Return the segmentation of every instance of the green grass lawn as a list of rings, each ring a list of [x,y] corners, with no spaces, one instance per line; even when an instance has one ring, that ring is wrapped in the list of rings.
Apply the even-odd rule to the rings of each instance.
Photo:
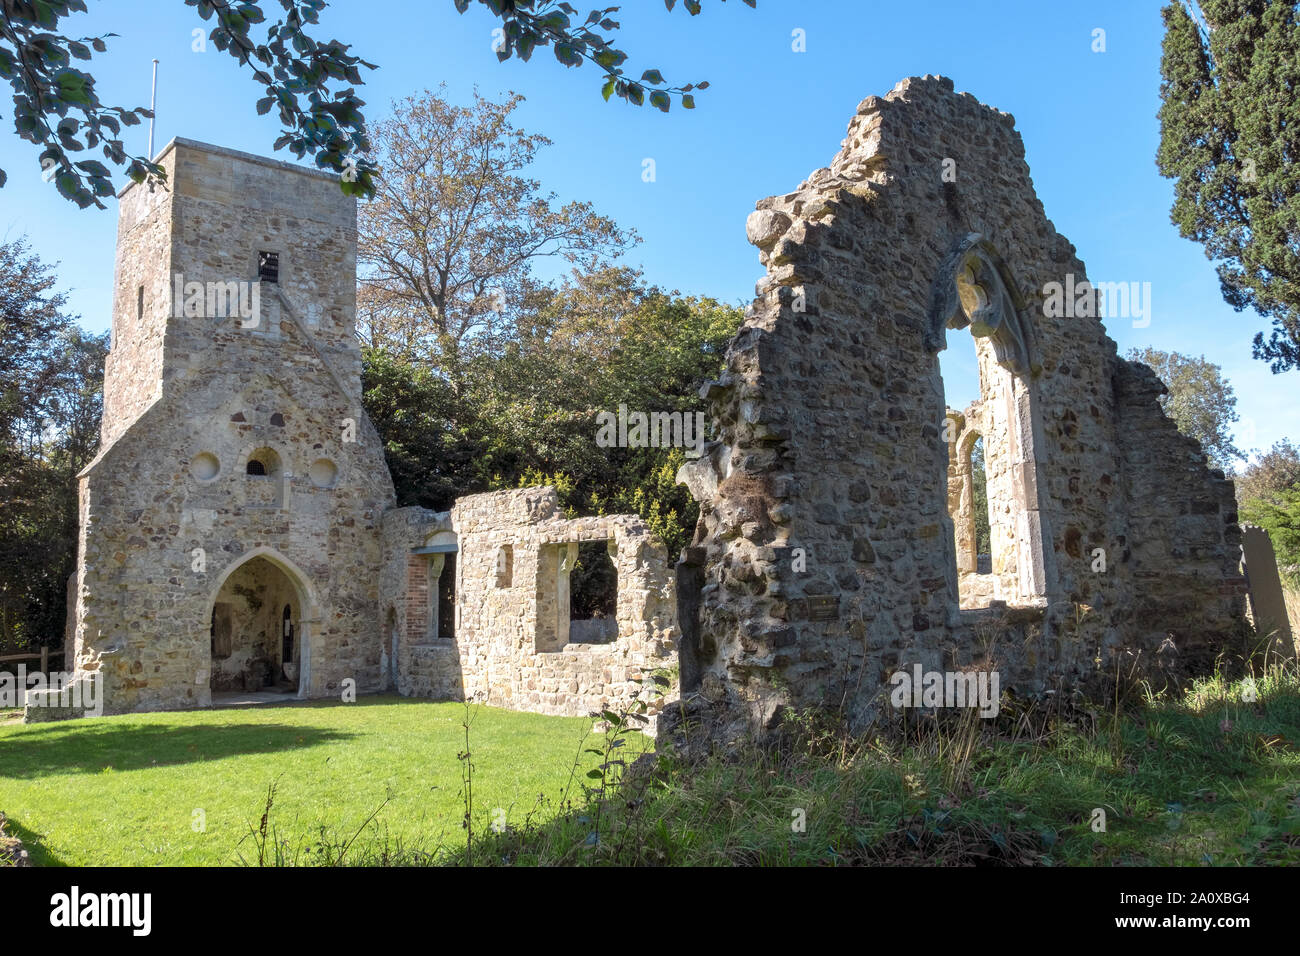
[[[581,751],[603,745],[586,718],[559,718],[474,707],[471,739],[477,864],[731,864],[1300,865],[1300,675],[1293,665],[1249,684],[1219,677],[1203,680],[1187,693],[1132,702],[1119,716],[1094,707],[1020,701],[989,722],[962,713],[935,725],[920,715],[912,730],[849,737],[808,714],[794,720],[779,746],[732,746],[696,762],[670,756],[603,799],[588,799],[582,785],[601,757]],[[464,862],[461,783],[464,706],[376,696],[362,701],[128,716],[29,726],[0,722],[0,809],[37,864],[234,864],[257,860],[257,841],[248,835],[262,817],[268,786],[279,779],[270,827],[293,863],[317,863],[362,830],[344,859],[351,864]],[[649,741],[632,733],[618,755],[629,762]],[[206,831],[193,830],[196,808],[206,813]],[[509,826],[501,834],[488,831],[494,817]]]
[[[849,737],[807,715],[791,722],[788,743],[763,749],[736,746],[693,763],[662,757],[658,774],[642,776],[606,801],[599,819],[589,805],[521,830],[488,835],[480,851],[482,862],[533,865],[770,865],[1259,866],[1300,866],[1300,675],[1293,666],[1255,682],[1204,679],[1187,693],[1136,702],[1117,720],[1102,707],[1060,708],[1047,702],[1006,707],[997,720],[983,721],[968,712],[939,724],[919,716],[913,733]]]
[[[35,865],[227,865],[257,858],[256,842],[248,835],[263,813],[268,786],[279,780],[272,817],[277,837],[299,853],[326,832],[325,843],[346,841],[389,798],[357,846],[384,841],[429,851],[441,843],[464,846],[461,751],[464,747],[465,706],[384,696],[364,698],[355,703],[318,702],[296,705],[130,715],[31,725],[0,722],[0,810],[9,816],[9,830],[26,843]],[[470,735],[476,827],[485,827],[496,807],[506,810],[508,823],[517,825],[545,794],[547,807],[558,807],[572,775],[572,799],[581,803],[581,780],[599,758],[585,753],[578,773],[571,773],[584,736],[592,729],[592,720],[512,712],[475,705]]]

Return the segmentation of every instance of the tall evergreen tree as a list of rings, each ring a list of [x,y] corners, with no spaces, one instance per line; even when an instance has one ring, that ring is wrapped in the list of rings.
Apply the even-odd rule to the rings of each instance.
[[[1162,134],[1156,162],[1162,175],[1175,181],[1175,201],[1170,215],[1182,235],[1200,243],[1217,266],[1223,297],[1239,312],[1249,307],[1274,324],[1271,337],[1260,331],[1254,338],[1253,353],[1277,373],[1300,366],[1300,17],[1292,0],[1181,0],[1163,8],[1166,32],[1163,44],[1160,121]]]

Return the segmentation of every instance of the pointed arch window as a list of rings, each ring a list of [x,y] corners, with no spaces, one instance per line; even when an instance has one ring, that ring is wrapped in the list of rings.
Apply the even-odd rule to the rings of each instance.
[[[1044,447],[1035,383],[1034,337],[1029,312],[1006,267],[991,244],[979,234],[969,234],[958,241],[942,265],[933,290],[927,346],[936,353],[948,347],[949,332],[969,330],[974,341],[979,374],[979,398],[963,411],[947,410],[948,509],[953,528],[952,553],[962,607],[981,607],[997,599],[1016,606],[1040,606],[1046,602],[1050,550],[1039,492],[1043,487],[1040,449]],[[981,563],[978,545],[977,482],[981,479],[987,484],[988,559]],[[982,476],[972,456],[978,440],[981,444]]]

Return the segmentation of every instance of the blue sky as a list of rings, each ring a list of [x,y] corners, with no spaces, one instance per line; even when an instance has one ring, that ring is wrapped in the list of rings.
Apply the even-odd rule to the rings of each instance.
[[[744,236],[745,218],[760,198],[788,191],[834,155],[858,101],[870,94],[884,95],[904,76],[937,73],[952,77],[957,88],[1015,116],[1039,196],[1058,230],[1072,240],[1093,279],[1151,282],[1153,311],[1149,328],[1133,329],[1129,320],[1110,319],[1107,330],[1123,350],[1148,345],[1207,357],[1220,364],[1238,396],[1238,445],[1262,448],[1285,436],[1300,440],[1300,405],[1293,400],[1297,371],[1276,377],[1250,356],[1250,342],[1263,320],[1223,304],[1212,264],[1168,222],[1173,185],[1156,174],[1161,0],[1065,3],[1024,0],[911,0],[759,0],[758,9],[708,0],[700,17],[666,11],[661,0],[626,0],[621,13],[621,43],[636,70],[658,66],[670,82],[710,80],[694,111],[638,109],[599,97],[599,73],[590,65],[566,70],[545,50],[528,63],[498,63],[491,50],[493,17],[478,5],[459,16],[450,0],[332,0],[318,33],[353,44],[353,52],[380,65],[360,90],[372,117],[383,115],[392,100],[446,82],[450,98],[467,100],[475,85],[487,96],[515,90],[528,98],[514,116],[519,126],[551,137],[534,174],[562,199],[585,198],[645,239],[630,257],[654,284],[739,304],[749,299],[762,267]],[[156,146],[178,135],[268,155],[280,128],[273,116],[257,117],[253,105],[261,91],[226,53],[191,50],[197,15],[179,0],[90,0],[90,15],[66,21],[66,33],[118,33],[91,64],[104,102],[147,106],[152,57],[161,60]],[[34,147],[8,133],[0,137],[0,165],[10,176],[0,195],[0,238],[27,235],[42,258],[59,262],[59,277],[85,327],[99,332],[109,326],[117,209],[78,211],[41,180]],[[973,358],[950,351],[951,404],[962,406],[971,396]],[[132,151],[145,152],[147,130],[130,129]],[[655,159],[656,181],[641,180],[645,158]],[[1092,52],[1094,29],[1104,29],[1106,52]],[[791,49],[795,29],[804,32],[806,52]],[[11,113],[7,98],[0,100],[6,130]]]

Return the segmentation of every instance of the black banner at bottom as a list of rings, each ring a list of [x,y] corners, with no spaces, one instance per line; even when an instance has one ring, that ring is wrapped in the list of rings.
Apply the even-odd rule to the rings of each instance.
[[[249,935],[290,940],[296,945],[373,945],[375,934],[426,929],[452,919],[464,931],[488,928],[497,947],[515,927],[523,939],[536,940],[543,920],[558,936],[571,927],[577,939],[602,926],[620,936],[639,923],[679,937],[682,930],[707,940],[711,921],[731,944],[750,934],[765,936],[787,921],[791,931],[807,933],[859,913],[864,926],[897,927],[903,934],[962,934],[938,948],[972,943],[969,933],[996,928],[1049,931],[1072,939],[1154,937],[1180,943],[1193,934],[1224,944],[1260,929],[1284,930],[1293,922],[1294,877],[1285,869],[938,869],[772,870],[564,871],[420,869],[107,869],[16,868],[0,870],[0,897],[10,918],[9,943],[105,940],[125,948]]]

